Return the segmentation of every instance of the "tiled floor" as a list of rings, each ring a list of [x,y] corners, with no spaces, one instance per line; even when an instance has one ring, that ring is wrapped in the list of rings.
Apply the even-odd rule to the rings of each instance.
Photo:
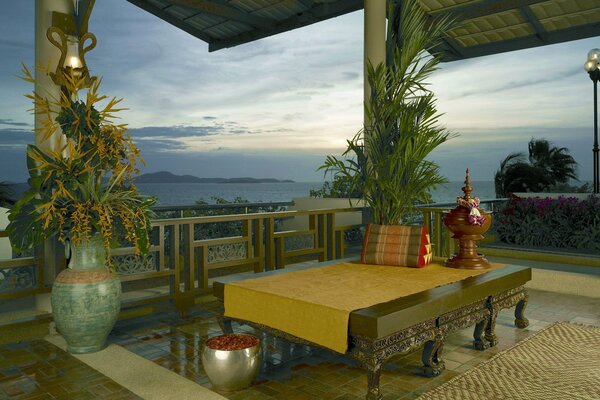
[[[453,334],[447,339],[443,354],[447,370],[437,378],[426,378],[418,375],[420,364],[420,352],[398,357],[387,363],[382,375],[381,386],[385,399],[410,399],[452,378],[509,347],[554,321],[569,321],[600,326],[600,300],[583,297],[536,291],[530,291],[530,302],[526,313],[531,324],[525,331],[513,327],[512,309],[503,311],[498,318],[496,329],[500,342],[497,347],[481,352],[471,349],[472,329],[466,329]],[[351,359],[322,350],[290,344],[279,339],[262,335],[263,342],[267,349],[265,364],[257,382],[251,387],[243,391],[221,394],[230,399],[275,399],[288,400],[311,399],[364,399],[366,388],[366,375]],[[81,362],[45,341],[30,341],[20,344],[0,346],[0,399],[128,399],[137,397]],[[203,342],[209,336],[220,333],[215,317],[221,306],[215,300],[198,305],[187,321],[180,320],[175,314],[159,314],[118,323],[109,340],[193,381],[210,388],[210,384],[202,369],[200,357]],[[235,330],[250,330],[236,325]]]
[[[139,397],[52,344],[44,340],[35,340],[0,346],[0,399],[37,400],[47,399],[68,400],[92,400],[96,399],[115,400],[122,400],[139,399]]]

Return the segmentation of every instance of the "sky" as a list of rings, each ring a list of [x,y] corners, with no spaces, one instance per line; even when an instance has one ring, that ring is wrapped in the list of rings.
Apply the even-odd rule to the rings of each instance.
[[[85,56],[93,75],[102,76],[102,94],[124,98],[120,122],[127,124],[146,161],[144,172],[168,171],[205,177],[236,177],[245,176],[314,181],[323,180],[323,171],[316,171],[328,154],[340,155],[362,124],[363,66],[363,15],[361,11],[232,48],[209,53],[207,44],[123,0],[97,0],[88,29],[98,37],[98,46]],[[460,135],[437,148],[430,158],[440,165],[442,174],[451,180],[463,180],[465,168],[470,167],[472,180],[491,180],[501,160],[511,152],[526,151],[528,140],[546,138],[558,146],[567,147],[578,163],[580,180],[592,180],[593,112],[593,86],[583,67],[588,50],[600,46],[600,36],[561,44],[443,64],[431,79],[444,126]],[[26,144],[33,143],[31,105],[22,95],[33,90],[31,85],[18,79],[21,64],[34,65],[34,0],[4,2],[0,21],[0,181],[22,182],[27,179],[24,151]]]

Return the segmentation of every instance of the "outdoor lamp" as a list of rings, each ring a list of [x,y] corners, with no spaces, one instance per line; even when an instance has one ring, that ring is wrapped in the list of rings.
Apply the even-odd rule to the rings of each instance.
[[[74,14],[68,14],[57,12],[52,12],[52,25],[46,30],[46,35],[51,44],[60,49],[60,58],[58,63],[54,72],[49,71],[49,75],[55,84],[62,87],[64,90],[68,78],[72,77],[81,80],[79,87],[89,87],[95,78],[90,76],[85,60],[85,54],[91,50],[96,46],[96,38],[92,33],[88,32],[88,24],[90,15],[96,0],[77,0],[74,2],[75,10]]]
[[[83,78],[84,87],[90,86],[94,78],[90,76],[84,57],[87,52],[93,49],[96,45],[96,38],[92,33],[88,32],[84,33],[81,37],[65,33],[60,27],[52,26],[47,31],[47,37],[50,42],[61,51],[61,55],[57,66],[55,72],[50,72],[49,74],[55,84],[61,86],[65,86],[67,77],[72,76],[76,78]],[[85,42],[89,40],[89,44],[85,46]]]
[[[594,134],[593,157],[593,193],[597,194],[600,193],[600,180],[599,161],[598,132],[597,94],[597,84],[600,77],[600,49],[594,48],[588,52],[587,59],[584,65],[584,69],[588,72],[590,78],[593,82],[594,88]]]

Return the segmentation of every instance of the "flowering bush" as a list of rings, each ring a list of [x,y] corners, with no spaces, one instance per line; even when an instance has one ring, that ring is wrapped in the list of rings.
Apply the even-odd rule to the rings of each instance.
[[[514,195],[505,205],[499,208],[496,219],[496,230],[501,241],[508,243],[533,247],[537,246],[586,250],[597,252],[600,251],[600,197],[591,196],[587,199],[581,200],[573,197],[545,198],[521,198]]]
[[[28,145],[26,153],[30,177],[28,181],[30,188],[10,210],[8,230],[13,248],[18,251],[26,250],[55,234],[60,242],[70,241],[74,246],[87,241],[94,235],[99,234],[106,250],[119,245],[132,244],[137,252],[146,252],[149,247],[150,220],[155,199],[139,193],[134,185],[134,178],[139,172],[138,166],[143,163],[140,152],[127,132],[126,125],[114,123],[120,100],[99,94],[100,79],[95,79],[89,89],[81,76],[76,76],[72,71],[67,77],[59,99],[36,92],[25,96],[33,100],[33,113],[45,119],[38,133],[47,139],[62,131],[64,143],[55,149]],[[35,78],[24,65],[23,70],[25,82],[35,83]],[[104,101],[104,107],[98,107]]]

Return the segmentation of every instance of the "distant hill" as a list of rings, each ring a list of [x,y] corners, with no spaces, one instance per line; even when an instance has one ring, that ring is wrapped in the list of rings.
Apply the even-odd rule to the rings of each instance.
[[[201,178],[190,175],[176,175],[166,171],[159,171],[161,172],[143,174],[136,178],[136,183],[294,183],[294,180],[280,180],[272,178],[253,178],[249,177],[231,178]]]

